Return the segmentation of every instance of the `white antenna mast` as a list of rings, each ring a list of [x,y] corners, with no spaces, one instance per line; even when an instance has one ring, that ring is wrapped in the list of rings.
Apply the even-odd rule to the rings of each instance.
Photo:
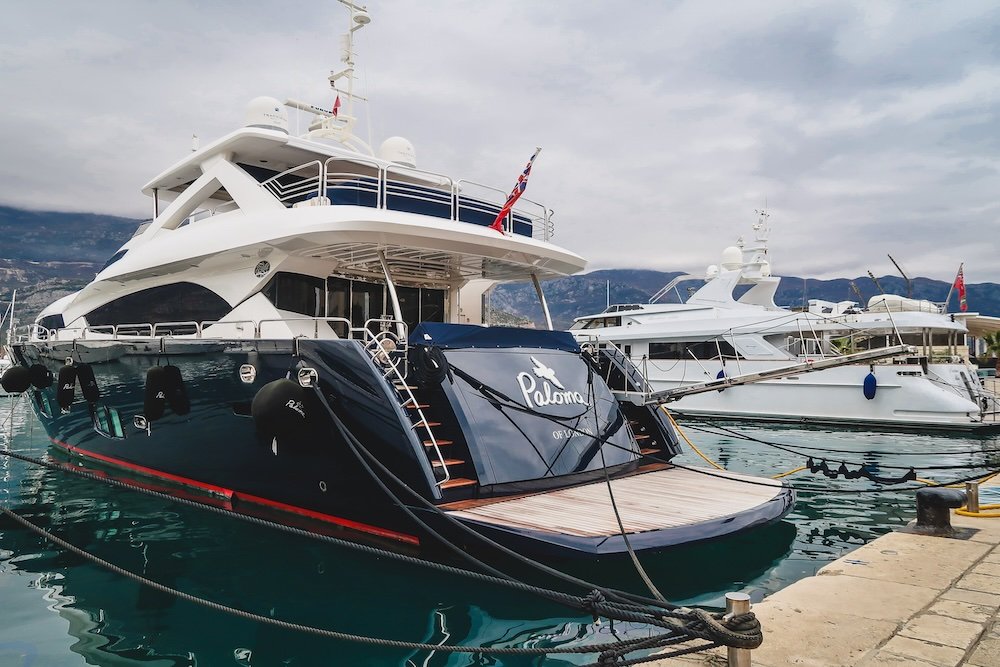
[[[353,93],[355,63],[353,45],[353,33],[370,23],[371,19],[364,6],[356,5],[352,0],[337,0],[350,10],[349,29],[342,37],[341,45],[342,49],[341,62],[346,66],[338,71],[331,71],[328,81],[338,100],[342,92],[346,98],[344,111],[342,114],[334,102],[334,108],[330,110],[296,100],[290,99],[285,101],[286,106],[315,114],[314,120],[309,126],[308,138],[327,138],[336,140],[362,152],[373,155],[374,153],[369,145],[353,134],[353,128],[357,120],[353,113],[355,99],[365,101]],[[341,91],[337,86],[337,81],[346,77],[346,91]]]

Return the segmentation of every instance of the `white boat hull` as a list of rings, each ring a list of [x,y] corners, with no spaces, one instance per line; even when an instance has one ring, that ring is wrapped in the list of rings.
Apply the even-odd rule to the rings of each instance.
[[[931,365],[926,376],[920,365],[876,365],[871,369],[877,381],[875,396],[870,400],[864,396],[863,383],[870,370],[868,366],[845,366],[734,387],[718,392],[705,393],[684,397],[671,405],[671,410],[679,414],[732,417],[764,420],[934,428],[974,428],[993,424],[983,421],[980,405],[972,399],[979,386],[974,377],[971,393],[961,381],[959,373],[968,373],[961,365]],[[714,378],[722,366],[703,369],[692,362],[681,362],[668,371],[660,371],[650,363],[649,378],[654,392]],[[730,376],[778,367],[777,363],[743,361],[738,369],[732,362],[725,369]]]

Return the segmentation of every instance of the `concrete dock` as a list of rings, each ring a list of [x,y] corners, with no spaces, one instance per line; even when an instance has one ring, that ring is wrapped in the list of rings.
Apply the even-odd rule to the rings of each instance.
[[[952,524],[960,534],[955,538],[934,537],[904,532],[889,533],[823,567],[816,575],[799,581],[752,606],[764,629],[764,645],[751,652],[752,664],[758,667],[783,667],[790,664],[817,667],[937,666],[1000,667],[1000,518],[973,518],[952,514]],[[663,667],[726,664],[726,650],[719,650],[649,663]]]

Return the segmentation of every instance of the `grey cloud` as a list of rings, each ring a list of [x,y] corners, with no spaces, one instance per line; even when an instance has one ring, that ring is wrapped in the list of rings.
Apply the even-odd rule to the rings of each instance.
[[[525,195],[556,209],[557,241],[591,259],[591,268],[628,267],[700,271],[749,228],[755,210],[767,201],[773,211],[775,271],[801,276],[861,275],[891,252],[919,274],[950,280],[959,261],[965,261],[970,280],[1000,280],[992,245],[981,241],[998,232],[998,104],[1000,97],[999,9],[994,3],[824,2],[486,2],[370,0],[372,24],[358,34],[360,90],[367,97],[374,143],[397,133],[413,140],[421,166],[508,189],[536,144],[544,147]],[[339,38],[347,18],[337,3],[273,5],[241,2],[164,4],[135,0],[84,5],[67,2],[11,5],[0,29],[0,82],[12,103],[0,109],[0,135],[7,159],[0,163],[0,203],[63,210],[87,210],[146,217],[149,208],[137,188],[188,151],[192,132],[207,142],[240,124],[245,101],[262,94],[332,103],[325,77],[337,64]]]

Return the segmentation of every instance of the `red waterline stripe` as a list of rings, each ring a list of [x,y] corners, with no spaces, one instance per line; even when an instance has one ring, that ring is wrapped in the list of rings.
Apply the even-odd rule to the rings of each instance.
[[[244,493],[238,493],[226,488],[208,484],[124,461],[79,448],[50,437],[53,443],[64,448],[69,452],[87,458],[91,458],[150,476],[168,480],[179,484],[196,488],[223,497],[231,502],[234,497],[238,499],[319,520],[355,530],[416,545],[420,543],[418,537],[383,528],[291,505]]]
[[[320,513],[315,511],[239,492],[235,494],[238,499],[262,505],[316,519],[327,521],[345,527],[383,537],[389,538],[419,546],[419,539],[415,536],[339,517]]]

